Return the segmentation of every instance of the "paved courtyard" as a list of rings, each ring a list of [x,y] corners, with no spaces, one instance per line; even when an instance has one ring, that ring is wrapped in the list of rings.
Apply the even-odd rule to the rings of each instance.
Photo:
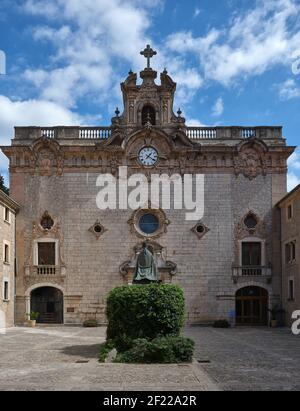
[[[105,328],[96,328],[87,329],[79,327],[44,327],[36,329],[20,328],[9,329],[6,335],[0,335],[0,390],[54,390],[125,391],[160,391],[197,391],[218,390],[216,384],[209,379],[198,364],[184,365],[142,365],[102,364],[98,362],[99,345],[105,340]]]
[[[250,328],[241,328],[222,330],[199,327],[188,328],[186,334],[197,341],[197,360],[211,362],[202,365],[210,377],[214,379],[222,390],[295,390],[300,391],[300,336],[293,336],[290,330],[286,329]]]
[[[300,390],[300,337],[293,336],[288,329],[242,328],[224,330],[202,327],[191,327],[186,329],[186,334],[196,340],[197,347],[196,358],[202,364],[182,365],[145,365],[99,364],[97,360],[99,346],[105,337],[105,328],[89,329],[78,327],[40,327],[36,329],[22,328],[9,329],[6,335],[0,335],[0,390],[118,390],[131,390],[138,391],[149,390],[178,391],[225,390]]]

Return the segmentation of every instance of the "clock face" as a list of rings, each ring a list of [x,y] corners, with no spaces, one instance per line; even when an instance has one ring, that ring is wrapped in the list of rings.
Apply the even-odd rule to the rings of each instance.
[[[142,165],[143,164],[145,166],[152,166],[156,164],[158,160],[158,152],[152,147],[146,147],[142,149],[139,154],[139,159]]]

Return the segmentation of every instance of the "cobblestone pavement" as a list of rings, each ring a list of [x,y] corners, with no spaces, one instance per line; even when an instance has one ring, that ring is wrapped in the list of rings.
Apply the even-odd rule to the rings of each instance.
[[[300,336],[295,336],[287,329],[247,328],[239,328],[224,330],[202,327],[191,327],[186,330],[186,334],[195,339],[197,346],[196,360],[211,362],[201,365],[213,380],[214,379],[222,390],[264,390],[264,391],[300,390]]]
[[[113,364],[100,364],[97,359],[99,351],[99,346],[105,339],[105,328],[57,327],[40,327],[36,329],[22,328],[9,329],[6,335],[0,335],[0,390],[15,390],[28,391],[37,390],[58,391],[63,390],[116,391],[146,391],[195,391],[218,390],[217,386],[206,374],[198,364],[184,365],[135,365]]]

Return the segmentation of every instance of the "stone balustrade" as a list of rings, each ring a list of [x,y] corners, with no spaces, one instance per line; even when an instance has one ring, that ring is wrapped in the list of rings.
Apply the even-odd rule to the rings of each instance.
[[[57,127],[15,127],[15,140],[32,140],[44,137],[51,139],[64,140],[106,140],[111,136],[113,131],[112,127],[76,127],[72,126],[68,127]],[[186,135],[192,140],[211,140],[215,139],[219,140],[230,139],[236,140],[254,137],[262,139],[282,139],[282,127],[278,126],[270,127],[265,126],[257,127],[241,127],[236,126],[232,127],[186,127]]]
[[[255,137],[262,139],[282,139],[282,127],[269,127],[265,126],[259,127],[240,127],[234,126],[232,127],[187,127],[186,131],[188,136],[191,140],[224,139],[244,139],[248,138]]]
[[[272,278],[272,271],[271,267],[257,266],[242,266],[238,267],[232,267],[233,277],[236,279],[240,277],[259,277]]]

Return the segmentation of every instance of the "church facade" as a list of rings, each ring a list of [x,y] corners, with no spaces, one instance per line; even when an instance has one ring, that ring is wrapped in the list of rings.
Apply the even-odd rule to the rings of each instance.
[[[145,240],[155,259],[161,282],[180,284],[185,292],[188,323],[209,323],[221,319],[228,319],[241,324],[268,324],[268,307],[281,301],[281,265],[280,224],[274,207],[286,194],[287,160],[295,148],[287,146],[280,127],[188,127],[180,111],[174,112],[174,100],[176,85],[165,70],[157,81],[158,73],[150,67],[150,59],[155,53],[148,47],[143,53],[148,59],[147,68],[140,73],[141,81],[132,71],[121,85],[125,108],[122,114],[117,110],[110,127],[16,127],[12,146],[1,148],[10,160],[11,195],[20,205],[16,230],[17,247],[16,314],[17,323],[22,324],[26,319],[26,314],[32,310],[40,313],[39,322],[77,324],[94,317],[101,323],[105,323],[106,296],[111,289],[122,284],[131,284],[136,262]],[[124,206],[113,209],[100,209],[97,201],[99,190],[99,176],[110,175],[119,183],[122,178],[120,171],[125,169],[128,176],[141,175],[149,181],[155,175],[176,176],[180,184],[172,183],[170,208],[161,206],[166,194],[164,187],[156,204],[150,201],[135,210]],[[187,209],[175,206],[176,197],[185,175],[203,175],[204,212],[197,220],[186,219]],[[197,180],[193,178],[193,191],[197,192]]]

